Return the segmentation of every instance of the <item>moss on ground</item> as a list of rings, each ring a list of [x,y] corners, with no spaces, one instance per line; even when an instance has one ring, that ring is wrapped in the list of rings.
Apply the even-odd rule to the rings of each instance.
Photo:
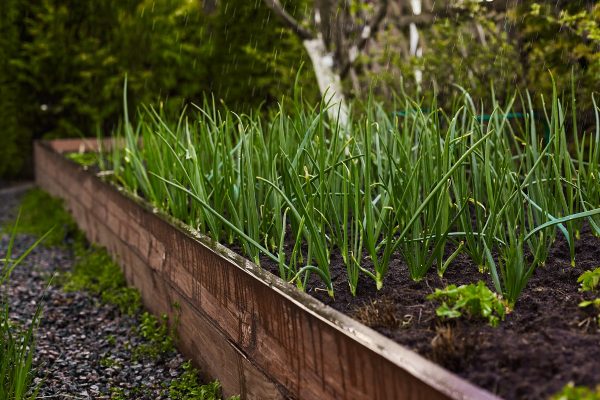
[[[74,250],[76,262],[72,270],[57,277],[57,281],[68,291],[87,291],[102,298],[104,302],[116,305],[123,314],[134,315],[141,306],[139,293],[134,289],[128,288],[119,266],[115,263],[104,249],[98,246],[91,245],[86,241],[85,236],[79,229],[69,213],[65,210],[63,201],[53,197],[39,189],[32,189],[25,194],[21,203],[19,222],[17,226],[17,232],[40,236],[52,230],[43,243],[48,246],[69,246]],[[16,221],[12,221],[7,228],[12,229]]]
[[[83,234],[77,229],[77,226],[68,212],[64,209],[64,205],[62,200],[52,197],[45,192],[39,189],[31,189],[22,198],[20,209],[20,217],[17,225],[15,220],[6,226],[6,230],[10,231],[16,226],[16,233],[28,233],[39,237],[51,231],[43,242],[48,246],[65,246],[69,241],[73,240],[80,241],[84,240]]]
[[[88,246],[78,241],[75,245],[76,262],[71,271],[62,274],[58,279],[66,291],[87,291],[101,297],[104,302],[116,305],[123,314],[134,315],[141,307],[140,295],[137,290],[126,286],[126,282],[120,268],[111,258],[105,249],[97,246]]]
[[[170,382],[168,392],[169,398],[173,400],[206,400],[221,399],[221,387],[219,381],[214,381],[208,384],[202,385],[198,382],[198,372],[189,361],[182,365],[184,373]],[[228,400],[239,400],[239,396],[234,396]]]
[[[167,314],[163,314],[160,319],[147,312],[143,312],[139,318],[139,326],[136,333],[145,340],[145,343],[138,345],[133,352],[134,358],[141,358],[148,357],[154,359],[158,359],[161,355],[169,353],[175,349],[175,332],[176,322],[169,327]]]

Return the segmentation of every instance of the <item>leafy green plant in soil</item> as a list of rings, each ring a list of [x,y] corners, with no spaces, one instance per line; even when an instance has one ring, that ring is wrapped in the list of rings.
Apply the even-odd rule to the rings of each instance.
[[[581,286],[580,291],[585,292],[590,291],[594,291],[598,289],[600,284],[600,267],[593,270],[586,271],[579,276],[577,281]]]
[[[600,267],[593,270],[586,271],[580,275],[577,281],[581,284],[580,292],[590,292],[598,294],[599,285],[600,283]],[[589,299],[590,300],[585,300],[579,303],[579,307],[584,308],[592,307],[596,309],[599,313],[596,317],[596,321],[600,327],[600,297]]]
[[[443,289],[436,289],[435,292],[428,296],[428,300],[435,300],[443,303],[436,309],[436,313],[439,317],[448,318],[457,318],[464,315],[470,318],[481,318],[487,320],[491,326],[497,326],[501,320],[504,320],[507,308],[507,303],[487,287],[484,282],[481,281],[476,284],[462,285],[461,286],[451,285]]]
[[[571,382],[564,386],[562,390],[551,397],[551,400],[600,400],[600,385],[594,389],[588,387],[582,386],[576,386]]]
[[[579,303],[579,307],[585,308],[588,307],[593,306],[599,313],[596,317],[596,321],[600,327],[600,298],[596,298],[591,300],[586,300]]]

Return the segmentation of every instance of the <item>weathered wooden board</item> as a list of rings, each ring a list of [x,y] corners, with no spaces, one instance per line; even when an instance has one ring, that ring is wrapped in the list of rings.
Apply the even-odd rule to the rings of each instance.
[[[129,283],[139,289],[146,307],[154,313],[165,313],[179,320],[180,349],[210,377],[221,381],[226,395],[239,394],[248,399],[447,399],[497,399],[493,395],[467,382],[374,331],[325,305],[204,236],[191,232],[183,225],[155,211],[148,204],[123,192],[63,157],[61,153],[95,146],[94,142],[70,141],[36,142],[35,148],[36,178],[38,185],[52,194],[62,198],[89,240],[104,245],[120,264]]]

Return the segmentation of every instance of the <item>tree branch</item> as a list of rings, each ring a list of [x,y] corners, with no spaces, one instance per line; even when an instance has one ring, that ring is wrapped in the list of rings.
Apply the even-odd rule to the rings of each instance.
[[[319,16],[318,20],[320,21],[315,21],[317,25],[318,30],[322,35],[327,48],[331,50],[332,43],[334,34],[333,30],[336,29],[334,20],[337,16],[339,19],[339,15],[336,15],[334,2],[331,0],[315,0],[314,5],[316,13],[317,11]]]
[[[264,0],[265,4],[297,35],[303,40],[313,39],[314,37],[313,33],[308,30],[300,25],[298,21],[288,13],[285,10],[279,1],[280,0]]]

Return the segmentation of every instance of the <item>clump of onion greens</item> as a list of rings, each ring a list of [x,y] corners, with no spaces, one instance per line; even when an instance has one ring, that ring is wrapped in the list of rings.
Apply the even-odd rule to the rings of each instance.
[[[238,243],[249,258],[260,264],[261,255],[275,263],[282,278],[306,290],[310,275],[318,275],[328,293],[333,296],[333,284],[330,265],[333,253],[341,255],[351,293],[356,295],[360,276],[372,281],[379,290],[384,285],[392,258],[401,255],[413,280],[423,279],[434,266],[441,277],[460,253],[466,253],[482,272],[490,273],[496,291],[513,306],[537,266],[543,264],[558,233],[566,239],[575,262],[574,246],[582,220],[588,220],[596,234],[600,234],[600,169],[600,123],[595,98],[596,132],[579,135],[573,117],[575,154],[569,152],[565,109],[555,90],[546,113],[534,112],[530,95],[521,96],[522,119],[513,119],[517,95],[502,106],[495,101],[489,118],[480,118],[484,107],[476,107],[466,91],[456,109],[447,114],[432,104],[429,111],[407,96],[402,99],[403,115],[394,115],[373,101],[343,129],[328,118],[327,109],[336,105],[322,103],[313,108],[297,99],[263,115],[259,114],[239,115],[207,101],[172,120],[153,108],[141,109],[134,127],[127,113],[119,133],[125,145],[113,147],[107,167],[112,169],[116,181],[187,224],[225,244]],[[539,130],[544,124],[548,126],[547,135]],[[570,112],[577,114],[574,99]]]

